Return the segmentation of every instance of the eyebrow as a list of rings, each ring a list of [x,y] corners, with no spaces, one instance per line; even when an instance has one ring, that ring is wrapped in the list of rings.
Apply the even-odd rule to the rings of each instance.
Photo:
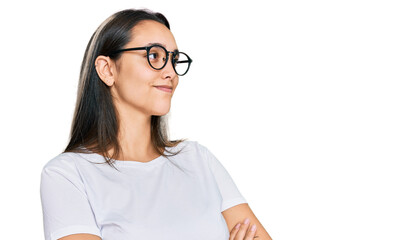
[[[156,42],[151,42],[153,43],[149,43],[145,46],[159,45],[160,45],[167,49],[166,45],[162,43]],[[180,50],[176,49],[172,51],[176,52],[174,51],[180,52],[178,51]]]

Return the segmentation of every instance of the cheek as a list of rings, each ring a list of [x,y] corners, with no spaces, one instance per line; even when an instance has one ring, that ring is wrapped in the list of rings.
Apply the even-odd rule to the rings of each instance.
[[[155,72],[149,65],[147,58],[139,54],[136,54],[132,55],[132,54],[124,57],[122,61],[122,67],[121,72],[123,76],[122,75],[123,78],[134,79],[149,79],[153,78],[156,73]]]
[[[155,93],[152,85],[157,83],[156,80],[156,74],[150,69],[146,66],[143,66],[138,64],[132,65],[134,64],[126,64],[121,71],[121,73],[118,77],[118,84],[117,88],[118,96],[125,102],[136,105],[147,104],[145,103],[152,99],[151,95]]]
[[[148,65],[147,61],[138,57],[134,57],[136,58],[130,58],[124,62],[123,68],[121,71],[124,78],[132,79],[149,78],[150,78],[152,74],[152,70]]]

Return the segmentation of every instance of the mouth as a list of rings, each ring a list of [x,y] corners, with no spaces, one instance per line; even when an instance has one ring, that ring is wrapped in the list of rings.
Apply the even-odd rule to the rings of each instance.
[[[172,88],[167,87],[163,86],[155,86],[156,88],[162,91],[171,93],[172,92]]]

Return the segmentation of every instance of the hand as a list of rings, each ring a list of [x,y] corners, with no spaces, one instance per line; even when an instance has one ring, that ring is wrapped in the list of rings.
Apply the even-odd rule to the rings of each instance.
[[[230,233],[230,237],[229,240],[254,240],[256,231],[256,226],[255,224],[250,227],[252,228],[249,228],[249,225],[250,221],[247,217],[247,219],[245,219],[244,223],[239,223],[234,227]]]

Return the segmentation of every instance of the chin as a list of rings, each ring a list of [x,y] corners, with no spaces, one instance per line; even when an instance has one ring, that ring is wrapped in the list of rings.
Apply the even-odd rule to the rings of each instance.
[[[151,115],[158,116],[162,116],[168,114],[170,110],[170,108],[167,109],[162,111],[153,112],[153,114]]]
[[[155,114],[151,116],[163,116],[167,115],[167,113],[165,114]]]

